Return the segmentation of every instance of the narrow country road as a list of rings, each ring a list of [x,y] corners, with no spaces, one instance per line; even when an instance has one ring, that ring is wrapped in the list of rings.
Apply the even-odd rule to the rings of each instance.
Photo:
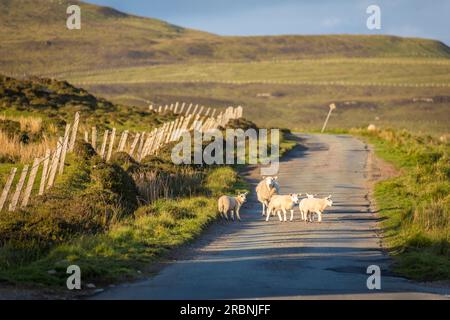
[[[181,259],[171,262],[153,277],[136,283],[120,285],[93,297],[95,299],[322,299],[433,299],[446,298],[447,290],[424,287],[404,279],[392,276],[388,271],[389,259],[381,248],[378,235],[376,214],[372,212],[368,194],[368,148],[364,143],[350,136],[338,135],[303,135],[306,151],[296,148],[281,162],[279,177],[282,193],[313,193],[322,196],[332,194],[336,205],[324,214],[324,223],[307,224],[300,221],[297,207],[294,222],[281,223],[274,217],[268,223],[261,217],[260,206],[254,193],[242,211],[243,223],[216,224],[210,227],[200,239],[187,248]],[[369,265],[381,266],[381,290],[369,291],[366,285],[368,276],[365,271]],[[248,172],[248,178],[254,187],[259,179],[259,171]]]

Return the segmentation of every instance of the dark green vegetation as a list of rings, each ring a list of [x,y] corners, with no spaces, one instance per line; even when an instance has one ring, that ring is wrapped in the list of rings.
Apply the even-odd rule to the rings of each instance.
[[[66,277],[66,268],[71,264],[78,264],[83,269],[83,281],[93,281],[102,283],[126,276],[136,276],[138,270],[143,270],[171,249],[193,239],[216,217],[216,196],[226,193],[233,194],[239,189],[246,190],[231,167],[202,168],[190,166],[177,166],[163,157],[153,157],[145,160],[140,164],[123,154],[115,154],[111,163],[104,163],[88,143],[77,143],[74,154],[69,158],[66,173],[59,177],[54,188],[42,197],[36,197],[28,208],[13,213],[3,212],[0,216],[0,278],[5,281],[64,286]],[[171,192],[148,197],[147,190],[153,195],[160,190],[161,183]],[[186,185],[185,189],[177,188],[182,181]],[[141,174],[146,179],[138,179]]]
[[[449,143],[442,143],[429,136],[415,136],[404,131],[382,130],[371,133],[364,131],[354,131],[358,134],[362,134],[375,146],[376,154],[392,163],[400,170],[400,176],[376,184],[375,192],[376,200],[381,215],[385,242],[395,258],[395,266],[394,270],[407,277],[419,280],[450,280],[450,160],[449,155],[450,147]]]
[[[97,98],[85,90],[73,86],[65,81],[34,77],[28,80],[20,80],[0,75],[0,110],[2,115],[9,116],[30,116],[42,118],[44,125],[44,132],[49,130],[50,124],[63,129],[67,120],[73,118],[75,112],[80,112],[83,117],[83,125],[89,126],[96,125],[99,129],[115,127],[119,129],[125,128],[131,130],[148,130],[173,118],[168,115],[161,116],[149,111],[147,107],[138,107],[115,104],[101,98]]]

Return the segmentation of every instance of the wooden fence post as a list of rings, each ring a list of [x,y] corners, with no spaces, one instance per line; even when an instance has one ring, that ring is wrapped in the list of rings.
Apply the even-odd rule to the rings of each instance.
[[[185,107],[186,103],[183,102],[181,106],[181,108],[179,114],[183,114],[182,113]]]
[[[200,110],[199,110],[198,114],[200,117],[203,110],[204,110],[204,106],[201,106]]]
[[[4,187],[0,198],[0,211],[2,210],[7,199],[10,189],[16,173],[17,172],[17,168],[12,168],[10,174]]]
[[[80,119],[79,113],[78,111],[75,115],[75,119],[73,124],[71,137],[69,145],[69,152],[73,152],[75,143],[76,140],[79,123],[79,117]]]
[[[46,153],[44,159],[43,169],[41,178],[39,191],[39,195],[43,195],[45,188],[46,181],[49,163],[50,161],[51,152],[48,148],[46,151]]]
[[[194,109],[192,113],[194,115],[195,115],[197,110],[198,110],[199,105],[197,104]]]
[[[93,128],[92,126],[92,131],[91,144],[94,150],[98,149],[97,148],[96,144],[97,142],[97,131],[95,125]]]
[[[63,142],[61,136],[58,141],[57,149],[55,151],[54,156],[52,160],[49,177],[47,187],[47,189],[49,189],[53,186],[56,174],[58,167],[58,165],[60,158],[62,147]]]
[[[129,131],[127,130],[123,132],[119,143],[118,150],[119,152],[123,152],[128,136]]]
[[[137,133],[135,136],[135,137],[130,148],[129,155],[132,156],[134,152],[140,137],[140,133]]]
[[[193,105],[192,103],[191,103],[188,108],[185,115],[187,115],[185,116],[189,115],[189,113]]]
[[[147,154],[153,154],[154,146],[155,146],[156,138],[155,140],[157,130],[155,130],[157,129],[153,130],[150,136],[151,136],[151,139],[148,147]]]
[[[63,143],[61,154],[61,159],[59,167],[59,174],[62,174],[64,170],[65,161],[67,149],[68,144],[69,140],[70,129],[71,125],[67,123],[66,128]]]
[[[110,142],[106,159],[106,161],[109,161],[111,157],[113,149],[114,143],[116,132],[116,128],[113,128],[111,134],[110,138]]]
[[[28,180],[23,199],[22,200],[21,206],[22,208],[27,206],[28,204],[31,193],[34,183],[40,164],[40,163],[42,159],[38,158],[35,158],[32,166],[30,176]]]
[[[144,145],[145,135],[147,133],[143,132],[141,135],[138,148],[137,153],[137,157],[138,161],[140,161],[142,157],[143,143]]]
[[[101,158],[103,159],[105,158],[105,154],[106,148],[109,132],[110,131],[106,129],[104,133],[103,140],[101,148],[100,153]]]
[[[11,202],[9,206],[9,211],[10,211],[14,212],[16,208],[25,180],[28,173],[28,170],[29,166],[27,165],[26,164],[23,168],[22,172],[17,185],[16,188],[15,192],[13,195]]]

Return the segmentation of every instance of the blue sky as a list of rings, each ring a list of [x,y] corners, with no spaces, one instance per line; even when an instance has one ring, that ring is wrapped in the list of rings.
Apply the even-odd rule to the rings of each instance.
[[[193,28],[222,35],[266,35],[289,34],[386,34],[437,39],[450,45],[450,0],[435,0],[431,1],[417,0],[384,0],[380,1],[358,0],[247,0],[90,0],[86,2],[110,6],[128,13],[161,19],[180,26]],[[382,29],[378,31],[367,30],[366,23],[367,18],[366,9],[371,3],[381,6],[382,22]]]

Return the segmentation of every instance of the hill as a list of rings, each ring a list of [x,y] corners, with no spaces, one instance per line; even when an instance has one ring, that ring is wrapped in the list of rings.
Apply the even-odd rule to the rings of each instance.
[[[384,36],[337,35],[309,36],[225,37],[172,25],[163,21],[129,15],[110,8],[79,2],[82,10],[82,30],[69,31],[66,27],[66,7],[74,1],[22,0],[0,0],[0,72],[18,78],[28,75],[48,76],[65,80],[98,96],[103,96],[121,107],[122,113],[113,112],[112,121],[127,122],[126,111],[134,117],[141,112],[146,112],[149,101],[154,104],[168,104],[181,101],[220,107],[243,104],[247,116],[261,126],[288,127],[295,130],[320,130],[329,103],[336,102],[339,108],[332,116],[329,127],[335,129],[365,126],[371,123],[387,127],[404,128],[438,136],[449,133],[450,49],[442,43],[433,40]],[[110,115],[100,107],[92,115],[93,122],[99,113],[106,120]],[[74,110],[71,106],[47,112],[61,114],[66,110]],[[142,123],[138,120],[128,120],[128,126]],[[124,107],[131,104],[138,107]]]
[[[431,40],[383,36],[334,35],[330,36],[278,36],[256,37],[224,37],[180,27],[156,19],[144,18],[126,14],[113,9],[77,1],[59,0],[0,0],[0,37],[2,41],[0,48],[0,72],[14,75],[31,74],[48,75],[62,72],[136,66],[145,66],[164,63],[243,61],[332,57],[423,57],[450,58],[450,49],[442,43]],[[82,30],[67,30],[66,25],[66,10],[69,4],[79,3],[82,11]]]
[[[159,115],[152,112],[148,112],[148,108],[142,108],[113,103],[105,99],[94,96],[85,90],[74,86],[65,81],[35,77],[28,80],[20,80],[0,75],[0,111],[3,117],[13,118],[23,116],[39,118],[63,130],[65,125],[65,121],[72,118],[76,111],[83,115],[85,125],[95,125],[101,127],[107,127],[147,129],[171,118],[167,115]]]

